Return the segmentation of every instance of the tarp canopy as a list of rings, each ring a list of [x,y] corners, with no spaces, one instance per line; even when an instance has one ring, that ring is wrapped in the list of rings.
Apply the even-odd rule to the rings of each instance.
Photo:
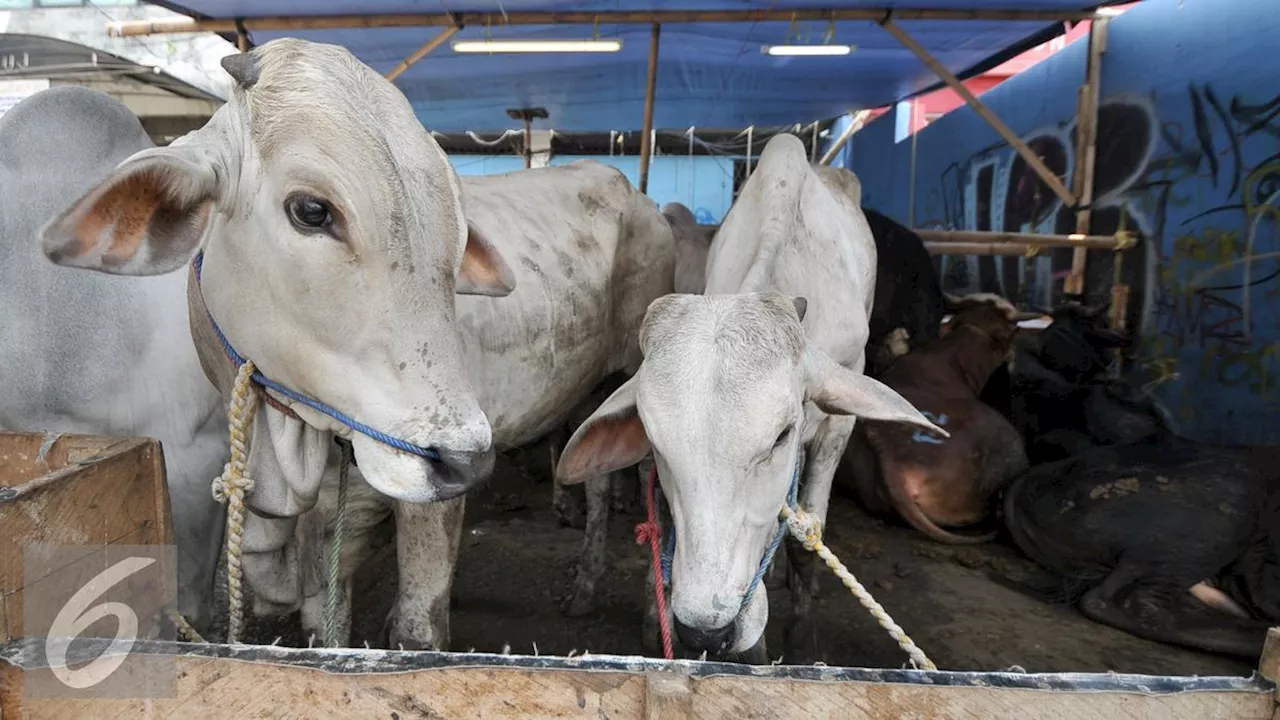
[[[873,21],[687,23],[662,25],[654,126],[659,129],[736,128],[813,122],[858,109],[883,106],[936,86],[939,81],[916,57]],[[646,24],[504,25],[499,22],[467,26],[452,39],[558,39],[621,38],[622,51],[608,54],[458,54],[446,43],[395,81],[431,129],[484,131],[521,127],[505,113],[509,108],[542,107],[550,114],[534,126],[562,130],[635,130],[642,126],[651,27]],[[1099,3],[1077,0],[668,0],[275,0],[174,0],[160,4],[195,17],[218,19],[294,16],[425,13],[601,12],[695,10],[781,10],[822,8],[1082,11]],[[1063,23],[1050,21],[902,20],[898,23],[954,73],[978,72],[1063,31]],[[287,35],[342,45],[385,74],[440,30],[437,26],[320,30],[250,30],[254,45]],[[822,43],[828,41],[856,46],[851,55],[835,57],[771,57],[761,52],[762,45]]]

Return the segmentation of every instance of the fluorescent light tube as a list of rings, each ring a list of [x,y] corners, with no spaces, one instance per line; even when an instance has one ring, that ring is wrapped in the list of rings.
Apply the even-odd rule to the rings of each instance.
[[[597,40],[492,40],[456,41],[452,43],[452,51],[460,53],[583,53],[618,52],[622,46],[621,39],[601,39]]]
[[[774,46],[763,46],[762,51],[766,54],[773,56],[842,56],[850,54],[853,48],[848,45],[776,45]]]

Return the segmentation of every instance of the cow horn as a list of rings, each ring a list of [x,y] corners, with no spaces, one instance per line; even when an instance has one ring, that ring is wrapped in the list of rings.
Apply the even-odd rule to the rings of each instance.
[[[230,54],[222,58],[221,64],[224,69],[236,82],[242,89],[247,90],[253,87],[259,79],[259,69],[257,59],[251,54],[247,52]]]

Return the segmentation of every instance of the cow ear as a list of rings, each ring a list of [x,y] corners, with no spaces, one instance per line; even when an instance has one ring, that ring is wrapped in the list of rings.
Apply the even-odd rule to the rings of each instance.
[[[805,350],[806,399],[813,402],[823,411],[835,415],[850,415],[865,419],[906,423],[925,428],[944,437],[950,437],[946,432],[929,421],[903,397],[887,386],[869,377],[840,366],[822,351],[810,348]]]
[[[514,289],[515,283],[514,275],[497,250],[488,239],[471,221],[467,222],[468,235],[461,265],[457,278],[456,293],[466,295],[481,295],[495,297],[503,297],[509,295]]]
[[[186,265],[194,257],[211,222],[218,193],[220,176],[213,156],[187,144],[145,150],[129,158],[64,211],[49,221],[39,233],[43,253],[56,264],[122,275],[155,275],[170,272]]]
[[[612,394],[574,433],[561,456],[556,469],[556,477],[563,485],[574,484],[637,464],[650,452],[651,447],[637,412],[633,377]]]
[[[799,321],[803,322],[807,309],[807,298],[800,296],[794,296],[793,301],[794,307]]]

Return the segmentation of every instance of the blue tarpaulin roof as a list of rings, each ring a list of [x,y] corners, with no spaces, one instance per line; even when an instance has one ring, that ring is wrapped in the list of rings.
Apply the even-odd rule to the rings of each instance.
[[[853,110],[890,104],[937,85],[938,79],[909,51],[873,21],[666,24],[662,25],[654,125],[657,129],[736,128],[813,122]],[[544,107],[550,116],[534,126],[562,130],[635,130],[642,126],[651,27],[645,24],[553,25],[469,25],[453,39],[621,38],[623,50],[608,54],[455,54],[447,42],[396,80],[428,127],[442,131],[502,129],[521,126],[505,114],[507,108]],[[171,0],[163,5],[193,16],[217,19],[294,16],[419,13],[588,12],[695,10],[775,10],[825,8],[1082,11],[1100,3],[1083,0],[927,0],[917,3],[900,0],[697,0],[662,2],[647,0]],[[898,23],[955,73],[981,70],[1061,31],[1063,24],[1043,21],[903,20]],[[249,31],[253,44],[290,36],[343,45],[380,72],[388,72],[441,29],[433,26],[329,30]],[[761,53],[761,45],[792,43],[820,44],[833,29],[832,42],[857,46],[852,54],[841,57],[772,57]]]

